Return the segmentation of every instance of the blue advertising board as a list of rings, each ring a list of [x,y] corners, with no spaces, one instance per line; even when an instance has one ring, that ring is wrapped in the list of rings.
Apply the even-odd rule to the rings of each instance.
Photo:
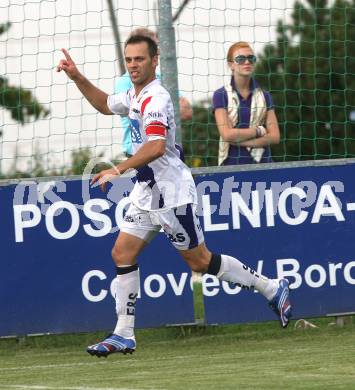
[[[324,166],[276,167],[269,169],[208,173],[195,175],[199,199],[199,212],[208,248],[213,252],[232,255],[269,277],[288,277],[291,283],[295,318],[321,316],[329,314],[355,312],[355,242],[354,238],[355,184],[353,178],[354,162]],[[0,186],[0,240],[2,251],[0,262],[0,336],[40,333],[54,333],[111,330],[115,323],[115,304],[112,295],[115,274],[110,252],[129,201],[128,195],[133,186],[131,178],[121,177],[114,182],[106,195],[97,188],[90,188],[88,180],[58,178],[48,182],[28,181]],[[189,323],[194,321],[190,271],[162,232],[143,252],[139,259],[141,274],[140,298],[138,299],[136,325],[142,327],[181,323]],[[252,322],[276,319],[263,297],[255,292],[242,290],[209,275],[203,275],[203,285],[206,321],[210,323]]]
[[[213,174],[196,177],[196,184],[204,188],[201,202],[206,242],[212,251],[232,255],[264,275],[274,278],[287,277],[290,282],[294,318],[303,318],[355,312],[355,183],[354,178],[355,164],[344,164],[334,166],[313,166],[278,169]],[[208,323],[234,323],[262,321],[276,319],[275,314],[269,309],[266,301],[259,293],[242,290],[225,282],[221,283],[214,276],[204,275],[204,288],[205,317]]]
[[[2,251],[0,263],[0,336],[45,333],[56,333],[103,330],[112,330],[116,322],[115,305],[112,290],[116,274],[111,256],[111,250],[117,235],[117,225],[121,220],[129,202],[127,195],[132,187],[131,179],[120,178],[105,196],[98,188],[89,190],[88,182],[77,180],[59,180],[48,183],[21,182],[16,185],[0,186],[0,212],[1,216],[0,239]],[[141,282],[140,295],[137,301],[136,327],[147,327],[190,322],[194,321],[192,290],[190,285],[191,271],[177,255],[164,235],[160,234],[143,253],[139,258]]]

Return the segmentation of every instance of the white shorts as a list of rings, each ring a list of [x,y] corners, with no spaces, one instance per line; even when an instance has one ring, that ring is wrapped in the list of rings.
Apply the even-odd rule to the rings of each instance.
[[[123,223],[120,229],[121,231],[137,237],[149,243],[162,228],[164,232],[175,248],[179,250],[185,250],[195,248],[204,241],[204,235],[198,218],[196,214],[196,205],[192,204],[185,205],[175,208],[165,210],[147,211],[141,209],[131,204],[125,215]]]

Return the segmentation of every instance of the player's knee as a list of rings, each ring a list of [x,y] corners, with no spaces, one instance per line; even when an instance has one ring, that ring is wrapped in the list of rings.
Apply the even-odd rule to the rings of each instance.
[[[117,266],[122,265],[130,264],[128,257],[129,257],[126,253],[116,246],[115,245],[112,249],[111,255],[114,262]]]
[[[184,256],[185,260],[188,264],[192,271],[200,273],[206,273],[211,259],[211,254],[208,249],[204,247],[202,250],[197,251],[199,252],[194,252]]]
[[[116,245],[112,248],[111,255],[113,260],[116,266],[128,265],[132,265],[136,263],[136,253],[133,252],[129,250],[125,250]]]
[[[193,261],[189,263],[189,265],[192,271],[199,273],[204,273],[206,272],[208,267],[203,263],[199,261]]]
[[[119,260],[119,253],[117,249],[115,248],[117,247],[113,247],[111,253],[112,258],[115,263],[116,263],[116,265]]]

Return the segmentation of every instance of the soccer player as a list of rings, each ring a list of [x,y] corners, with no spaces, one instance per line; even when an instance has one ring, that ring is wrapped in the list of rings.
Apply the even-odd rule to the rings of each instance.
[[[66,50],[62,48],[65,58],[60,61],[56,71],[64,71],[76,84],[79,89],[91,104],[101,113],[128,116],[134,129],[132,139],[134,150],[133,156],[111,169],[104,170],[94,176],[92,182],[100,185],[102,190],[106,190],[107,182],[131,169],[137,170],[137,180],[131,195],[131,203],[112,251],[117,273],[116,294],[116,308],[118,319],[113,333],[102,341],[88,347],[87,352],[98,357],[105,356],[115,352],[130,353],[137,348],[134,334],[135,306],[139,288],[139,269],[136,260],[138,255],[162,227],[167,236],[193,271],[215,275],[221,280],[236,283],[248,289],[254,288],[264,296],[278,316],[282,327],[287,327],[291,314],[291,306],[289,298],[289,282],[285,279],[270,279],[258,274],[235,258],[224,254],[211,253],[205,245],[203,233],[196,213],[197,195],[196,188],[190,170],[179,158],[179,153],[175,146],[175,129],[173,105],[169,94],[156,78],[155,72],[158,61],[157,44],[149,37],[137,35],[128,39],[125,44],[125,62],[134,87],[125,93],[109,96],[95,86],[79,72],[75,64]]]
[[[131,126],[130,121],[127,117],[121,116],[121,124],[123,132],[123,141],[122,148],[124,153],[126,157],[131,157],[132,153]],[[114,90],[116,95],[117,94],[128,91],[133,85],[130,76],[128,72],[126,72],[115,81],[115,85]],[[190,102],[183,96],[179,95],[179,101],[180,117],[182,121],[192,120],[192,108]],[[150,37],[153,40],[159,45],[159,40],[157,34],[153,31],[147,28],[140,27],[134,30],[130,33],[129,37],[136,35],[141,35]],[[156,73],[156,77],[161,80],[161,72],[157,69]],[[158,55],[159,53],[159,47],[158,49]]]

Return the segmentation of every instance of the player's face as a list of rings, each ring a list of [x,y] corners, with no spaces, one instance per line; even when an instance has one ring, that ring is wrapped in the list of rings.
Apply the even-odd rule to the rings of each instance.
[[[135,86],[143,87],[152,81],[155,77],[155,72],[158,61],[158,56],[151,58],[149,53],[148,44],[145,42],[139,42],[141,43],[129,44],[125,49],[125,58],[127,69],[133,84]]]
[[[255,65],[255,61],[246,59],[245,57],[249,57],[254,56],[254,55],[253,51],[249,48],[241,48],[236,50],[233,54],[233,61],[230,66],[233,72],[236,76],[251,76],[254,70]]]

